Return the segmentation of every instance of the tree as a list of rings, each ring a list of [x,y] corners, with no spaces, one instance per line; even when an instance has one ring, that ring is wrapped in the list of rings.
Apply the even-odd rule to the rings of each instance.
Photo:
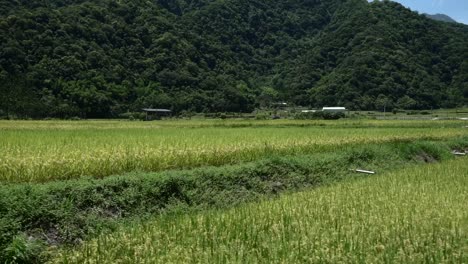
[[[6,75],[2,75],[0,79],[0,108],[5,114],[8,120],[14,116],[18,116],[25,117],[29,115],[34,115],[35,108],[39,106],[36,100],[36,96],[33,91],[28,80],[19,76]]]
[[[393,101],[389,98],[386,96],[382,94],[380,94],[377,98],[375,102],[376,109],[385,112],[393,109]]]
[[[417,105],[417,102],[409,96],[405,95],[406,96],[402,97],[397,101],[396,106],[398,108],[407,110],[412,109]]]
[[[278,96],[278,91],[277,91],[271,87],[263,87],[262,86],[260,95],[257,97],[257,101],[261,108],[262,107],[271,107],[272,103],[273,103],[277,100]]]

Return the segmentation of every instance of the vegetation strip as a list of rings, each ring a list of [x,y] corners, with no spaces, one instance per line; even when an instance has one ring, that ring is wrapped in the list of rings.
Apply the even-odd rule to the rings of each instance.
[[[178,211],[197,210],[211,208],[224,208],[278,194],[280,192],[298,190],[308,187],[314,187],[352,177],[363,177],[352,173],[348,169],[356,167],[376,168],[380,172],[396,169],[409,163],[428,162],[453,158],[452,149],[465,149],[468,145],[468,138],[460,138],[444,142],[434,141],[396,142],[344,148],[340,151],[293,157],[275,157],[246,164],[220,167],[209,167],[183,171],[169,171],[160,173],[142,174],[137,173],[100,179],[86,179],[40,184],[22,184],[0,186],[0,261],[8,261],[14,252],[22,252],[22,256],[29,256],[28,261],[34,261],[41,257],[42,248],[37,246],[41,241],[49,245],[61,245],[65,243],[75,243],[98,234],[104,230],[111,230],[120,222],[126,219],[144,218],[148,216]]]
[[[468,195],[466,191],[468,164],[465,158],[427,166],[418,166],[356,181],[346,181],[316,190],[283,196],[278,199],[237,207],[227,211],[211,211],[194,214],[161,217],[142,225],[126,226],[111,234],[102,236],[86,243],[74,251],[65,252],[55,260],[61,263],[466,263],[468,259],[467,251],[468,245]]]

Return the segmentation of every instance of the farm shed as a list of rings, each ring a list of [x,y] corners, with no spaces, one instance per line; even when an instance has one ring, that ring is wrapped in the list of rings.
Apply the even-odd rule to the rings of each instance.
[[[323,107],[322,110],[322,112],[345,112],[347,111],[345,107]]]
[[[278,103],[273,103],[273,106],[280,107],[286,107],[289,105],[285,102],[276,102]]]
[[[142,109],[146,114],[145,120],[148,121],[155,120],[159,120],[163,117],[171,116],[172,112],[171,110],[165,109],[158,109],[144,108],[146,109]]]

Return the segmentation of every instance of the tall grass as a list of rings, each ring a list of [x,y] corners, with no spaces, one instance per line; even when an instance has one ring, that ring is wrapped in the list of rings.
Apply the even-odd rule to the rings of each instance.
[[[133,171],[158,171],[177,168],[189,168],[207,165],[223,165],[255,160],[273,155],[285,155],[306,154],[337,149],[346,144],[360,144],[419,139],[439,139],[467,135],[468,131],[462,127],[460,122],[422,123],[411,124],[403,121],[398,128],[396,121],[379,122],[369,121],[335,121],[327,123],[320,121],[294,121],[286,120],[276,123],[269,121],[194,121],[165,121],[160,123],[101,121],[67,122],[52,121],[42,122],[0,122],[0,182],[42,182],[77,178],[83,176],[101,177]]]
[[[73,263],[464,263],[468,261],[468,193],[465,188],[468,184],[468,163],[466,158],[445,163],[418,167],[356,181],[345,182],[307,192],[284,196],[279,199],[248,205],[225,211],[212,211],[198,214],[162,217],[139,226],[123,228],[118,232],[90,241],[75,251],[63,251],[54,262]]]

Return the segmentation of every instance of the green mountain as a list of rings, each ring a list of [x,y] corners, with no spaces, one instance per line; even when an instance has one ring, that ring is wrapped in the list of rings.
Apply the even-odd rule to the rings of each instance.
[[[32,1],[20,0],[0,0],[0,115],[11,114],[34,117],[109,117],[146,107],[169,108],[177,112],[186,110],[200,112],[248,112],[259,106],[265,106],[277,101],[285,101],[299,105],[316,107],[340,105],[353,109],[407,108],[416,109],[459,106],[468,104],[468,26],[434,21],[390,1],[342,0],[134,0],[113,1],[57,0]]]
[[[428,14],[424,14],[426,17],[439,21],[454,23],[458,22],[457,21],[448,16],[444,14],[436,14],[432,15]]]

